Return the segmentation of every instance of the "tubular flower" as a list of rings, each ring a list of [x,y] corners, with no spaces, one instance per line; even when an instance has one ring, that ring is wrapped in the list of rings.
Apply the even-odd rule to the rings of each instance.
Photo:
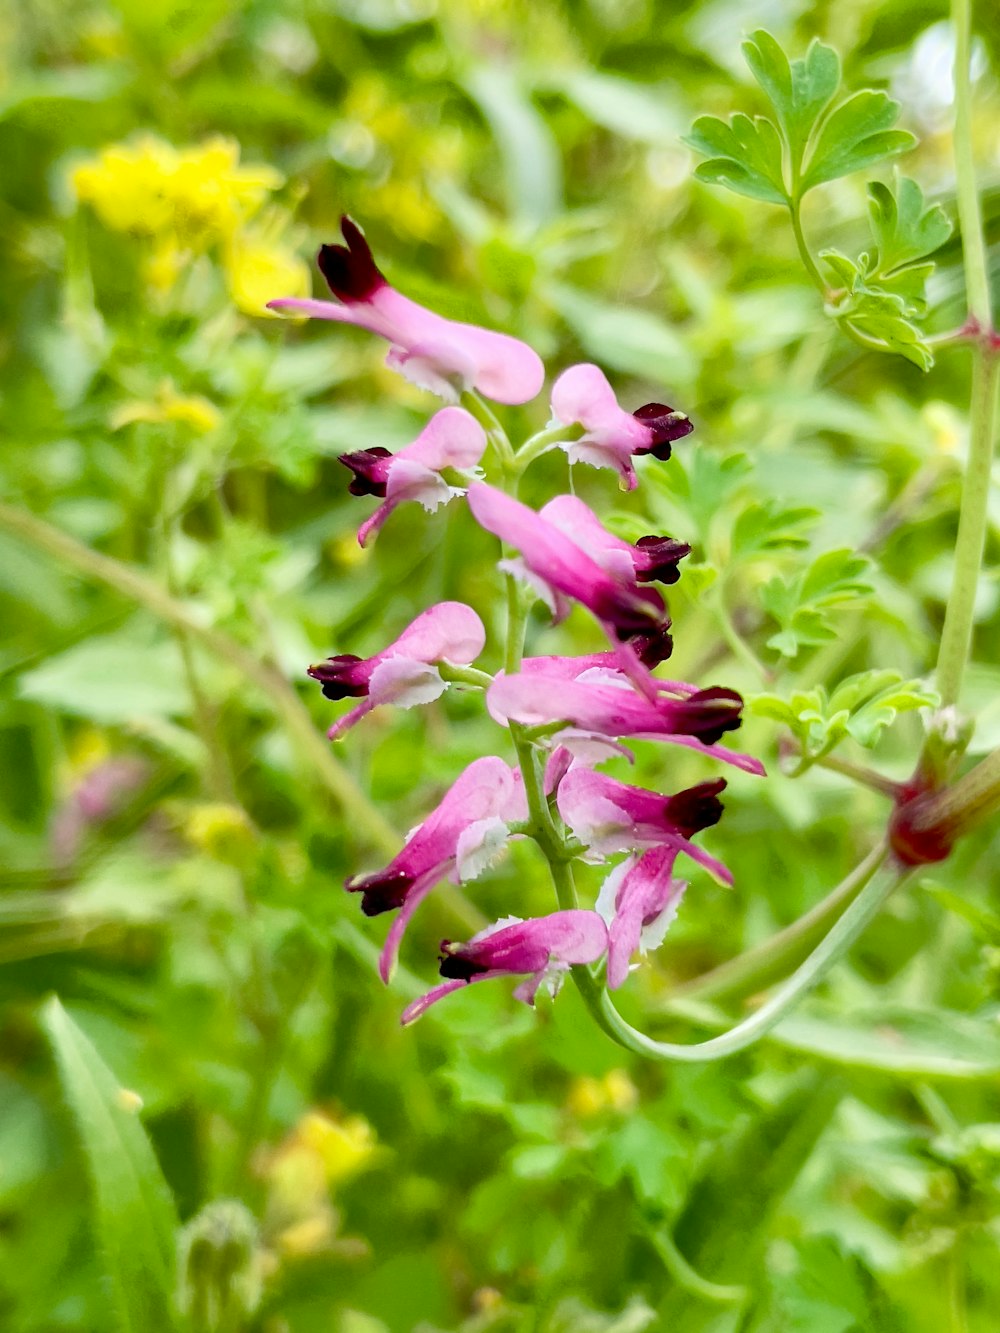
[[[557,802],[560,815],[574,834],[589,850],[589,860],[603,860],[610,854],[642,847],[663,846],[684,852],[707,869],[721,884],[732,885],[732,877],[726,866],[690,841],[695,834],[717,823],[724,810],[718,794],[727,786],[723,778],[707,781],[671,796],[628,785],[583,766],[572,766],[558,786]]]
[[[649,677],[657,691],[653,700],[637,693],[623,675],[616,680],[601,667],[596,679],[570,678],[562,671],[535,670],[509,675],[499,674],[486,692],[487,707],[494,718],[503,725],[513,720],[531,727],[566,723],[551,734],[550,740],[590,759],[620,748],[607,742],[626,736],[661,740],[699,750],[751,773],[764,774],[760,761],[715,744],[724,733],[739,728],[743,700],[737,692],[719,686],[701,690],[680,682],[661,682]]]
[[[421,613],[396,639],[380,652],[366,659],[349,654],[335,656],[308,668],[308,674],[321,683],[323,695],[330,699],[359,698],[365,700],[335,723],[328,733],[330,739],[336,739],[376,706],[389,703],[406,708],[436,700],[448,687],[437,666],[441,664],[469,665],[481,654],[485,643],[485,631],[479,616],[470,607],[458,602],[442,602]]]
[[[678,850],[669,846],[653,847],[638,858],[630,858],[613,869],[602,886],[596,908],[608,924],[609,932],[607,983],[609,989],[618,989],[626,979],[632,955],[638,950],[642,952],[658,947],[675,915],[687,884],[671,875]]]
[[[570,966],[596,962],[608,948],[608,930],[602,917],[595,911],[573,909],[526,921],[511,917],[497,922],[465,943],[442,942],[440,973],[446,980],[409,1006],[400,1018],[404,1025],[414,1022],[433,1004],[447,995],[472,983],[512,974],[527,974],[527,978],[514,991],[515,997],[531,1005],[541,985],[548,985],[554,993]]]
[[[461,471],[475,468],[485,450],[487,441],[483,429],[468,412],[458,407],[447,407],[436,413],[415,441],[393,454],[379,446],[339,456],[340,460],[354,474],[348,490],[356,496],[371,495],[384,499],[384,503],[360,527],[357,539],[363,548],[372,534],[377,533],[395,507],[405,501],[415,501],[430,513],[454,497],[464,494],[464,488],[449,485],[441,474],[446,468]]]
[[[657,582],[675,584],[680,576],[679,561],[691,553],[691,546],[666,536],[643,536],[635,545],[617,537],[606,529],[589,507],[575,496],[566,494],[555,497],[539,511],[541,517],[555,526],[578,545],[609,573],[625,580],[633,579],[639,583]]]
[[[595,467],[608,467],[618,471],[622,479],[622,489],[633,490],[638,483],[631,457],[650,453],[663,460],[670,458],[671,443],[690,434],[694,427],[686,415],[662,404],[650,403],[630,414],[619,406],[612,387],[601,370],[594,364],[579,364],[564,371],[554,383],[551,396],[551,408],[554,422],[565,426],[580,425],[585,432],[578,439],[559,443],[572,462],[583,462]]]
[[[337,302],[283,297],[269,302],[270,309],[356,325],[385,338],[391,344],[386,363],[412,382],[454,403],[464,390],[475,389],[488,398],[507,404],[521,404],[537,396],[544,379],[544,365],[532,348],[514,337],[447,319],[423,307],[392,288],[377,267],[368,244],[356,224],[347,216],[340,218],[345,245],[323,245],[317,263]]]
[[[523,788],[509,765],[497,757],[488,756],[475,760],[462,772],[443,797],[437,808],[410,834],[404,847],[382,871],[345,881],[347,890],[362,893],[362,910],[368,917],[399,908],[400,912],[390,930],[380,958],[380,975],[388,982],[405,929],[417,906],[440,879],[450,876],[460,883],[476,878],[505,849],[509,822],[527,817]]]
[[[558,620],[568,612],[567,597],[580,602],[598,619],[613,642],[626,643],[635,636],[669,642],[667,631],[670,623],[662,597],[652,588],[639,588],[634,576],[625,572],[623,554],[613,550],[610,559],[617,559],[614,574],[546,517],[489,485],[474,482],[467,493],[471,510],[481,526],[521,552],[520,560],[501,562],[501,567],[524,578],[548,604]]]

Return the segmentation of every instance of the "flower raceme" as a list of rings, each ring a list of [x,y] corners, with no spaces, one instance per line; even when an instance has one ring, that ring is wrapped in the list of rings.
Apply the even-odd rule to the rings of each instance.
[[[608,946],[608,928],[597,911],[570,909],[527,921],[511,918],[497,922],[464,943],[442,942],[440,973],[446,980],[407,1007],[400,1019],[404,1025],[414,1022],[432,1005],[447,995],[472,983],[513,974],[528,974],[515,990],[515,997],[531,1005],[543,984],[555,991],[570,966],[595,962],[605,954]]]
[[[394,454],[379,446],[339,456],[340,461],[354,473],[349,488],[353,495],[373,495],[385,501],[361,526],[358,533],[359,544],[364,547],[372,535],[377,533],[391,512],[402,502],[415,501],[430,513],[454,497],[465,494],[463,488],[450,485],[441,474],[447,469],[463,472],[476,467],[486,448],[486,435],[477,421],[464,409],[452,406],[437,412],[417,438]]]
[[[538,395],[544,379],[544,365],[531,347],[511,336],[444,318],[395,291],[378,269],[364,235],[353,221],[345,215],[340,222],[345,244],[324,245],[318,255],[318,265],[336,301],[282,297],[269,302],[268,309],[356,325],[386,339],[391,344],[386,363],[412,382],[453,403],[469,388],[503,404],[523,404]]]
[[[572,461],[615,470],[620,474],[622,489],[633,490],[638,481],[632,461],[632,456],[650,454],[663,460],[669,459],[672,443],[690,434],[694,427],[686,415],[664,404],[649,403],[631,413],[620,407],[611,385],[598,366],[585,363],[570,367],[556,379],[550,396],[553,425],[580,426],[584,433],[575,439],[558,442],[552,446],[562,448]]]
[[[499,757],[488,756],[473,761],[457,778],[434,811],[410,834],[403,848],[385,869],[346,881],[348,891],[362,894],[362,910],[368,917],[399,909],[380,957],[380,975],[387,982],[394,967],[399,945],[416,907],[437,883],[449,875],[462,884],[477,877],[506,847],[509,823],[526,818],[527,812],[521,776]]]
[[[442,602],[421,613],[396,639],[380,652],[366,659],[349,654],[335,656],[308,668],[308,674],[321,683],[323,694],[329,699],[360,698],[365,700],[329,728],[329,739],[336,739],[378,705],[391,703],[405,708],[430,702],[440,697],[448,687],[438,668],[443,664],[468,666],[482,653],[485,642],[485,631],[481,620],[473,609],[460,602]]]

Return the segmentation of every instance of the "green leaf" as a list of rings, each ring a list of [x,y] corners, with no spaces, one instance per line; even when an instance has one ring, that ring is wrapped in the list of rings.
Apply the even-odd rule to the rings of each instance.
[[[933,253],[948,239],[952,231],[952,224],[940,206],[934,205],[925,208],[923,194],[918,184],[910,178],[898,177],[895,194],[885,183],[875,181],[868,184],[868,206],[871,229],[878,251],[878,271],[888,273]]]
[[[882,91],[863,90],[854,94],[836,108],[824,121],[810,155],[801,183],[801,194],[817,185],[868,167],[877,162],[910,150],[918,142],[911,133],[892,129],[900,113],[900,105]]]
[[[836,1064],[918,1077],[973,1079],[991,1077],[1000,1072],[1000,1032],[996,1017],[974,1017],[951,1011],[885,1007],[866,1013],[806,1014],[798,1013],[783,1021],[772,1033],[772,1039],[786,1047],[809,1053]]]
[[[933,265],[916,265],[882,276],[872,270],[873,258],[865,252],[855,261],[835,250],[823,250],[819,256],[845,290],[831,295],[827,308],[829,314],[866,346],[904,356],[925,371],[933,364],[933,356],[912,316],[923,314],[926,305],[923,287]]]
[[[510,214],[524,225],[537,226],[559,215],[562,205],[562,169],[559,149],[545,119],[538,111],[514,70],[500,61],[474,68],[464,80],[466,90],[478,105],[491,130],[502,158]]]
[[[807,568],[791,579],[776,576],[765,585],[760,594],[762,606],[780,624],[780,631],[767,642],[784,656],[794,657],[801,646],[827,642],[835,637],[827,611],[870,594],[872,587],[865,576],[871,565],[867,558],[846,549],[839,549],[819,555]]]
[[[545,290],[545,294],[572,329],[586,351],[605,365],[621,372],[672,385],[690,383],[696,373],[696,363],[687,343],[664,321],[649,311],[629,308],[598,300],[575,288],[562,284],[550,284]]]
[[[781,140],[775,127],[767,118],[757,117],[753,120],[741,113],[735,113],[729,125],[716,117],[704,116],[697,119],[684,142],[710,159],[696,168],[696,177],[708,182],[721,184],[737,193],[766,202],[788,204],[788,194],[784,184]]]
[[[767,500],[750,504],[740,512],[733,526],[731,537],[731,556],[747,559],[784,549],[800,549],[807,545],[806,530],[813,526],[821,516],[819,511],[810,507],[782,507],[776,501]]]
[[[94,1229],[108,1286],[109,1309],[114,1325],[127,1333],[148,1333],[175,1328],[172,1294],[174,1289],[176,1221],[171,1197],[129,1092],[121,1087],[92,1044],[67,1013],[55,996],[44,1005],[41,1018],[55,1055],[64,1095],[76,1121],[93,1189]]]
[[[754,77],[773,105],[794,161],[798,162],[815,123],[834,96],[840,81],[840,60],[835,50],[814,38],[804,58],[789,62],[773,35],[762,29],[755,31],[742,47],[744,57]]]

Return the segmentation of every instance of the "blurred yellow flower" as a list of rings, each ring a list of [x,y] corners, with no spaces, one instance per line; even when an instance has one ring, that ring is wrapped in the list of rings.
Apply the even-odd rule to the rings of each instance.
[[[190,812],[184,827],[184,832],[189,841],[206,854],[224,862],[239,864],[248,848],[252,846],[255,839],[254,829],[246,813],[238,806],[221,802],[199,804]]]
[[[271,235],[269,229],[250,229],[243,232],[236,232],[229,239],[224,254],[224,266],[230,293],[237,307],[244,313],[256,316],[279,318],[276,314],[264,308],[277,292],[297,297],[309,297],[311,290],[310,268],[293,250],[283,245]]]
[[[198,434],[205,434],[217,428],[222,419],[221,412],[211,401],[200,395],[182,395],[177,393],[171,381],[165,380],[160,384],[153,399],[145,400],[132,400],[121,405],[112,412],[108,422],[114,431],[135,423],[163,424],[173,422],[185,425]]]
[[[621,1114],[633,1109],[638,1099],[637,1090],[626,1072],[620,1069],[613,1069],[601,1079],[588,1076],[580,1077],[574,1080],[570,1088],[566,1105],[569,1112],[577,1118],[588,1119],[609,1111]]]

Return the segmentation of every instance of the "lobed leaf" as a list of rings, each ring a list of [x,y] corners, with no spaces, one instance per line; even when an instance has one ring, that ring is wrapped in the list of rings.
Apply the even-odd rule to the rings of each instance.
[[[695,175],[706,182],[722,184],[737,193],[766,202],[788,204],[788,194],[784,183],[782,146],[777,128],[763,116],[752,119],[742,113],[735,113],[728,125],[717,117],[704,116],[695,121],[691,132],[683,141],[710,159],[697,167]]]
[[[878,270],[885,275],[905,265],[910,265],[937,250],[951,236],[952,224],[939,204],[925,207],[923,194],[918,183],[907,177],[898,177],[895,194],[885,183],[875,181],[868,184],[868,207],[871,230],[878,250]]]
[[[773,36],[760,28],[742,46],[744,57],[754,77],[773,105],[794,161],[798,162],[815,124],[833,98],[840,81],[840,61],[836,50],[813,38],[804,58],[790,62]]]
[[[817,185],[865,168],[885,159],[910,150],[918,141],[907,131],[891,129],[899,117],[900,105],[882,91],[863,90],[854,94],[836,108],[824,121],[808,160],[800,185],[803,194]]]

